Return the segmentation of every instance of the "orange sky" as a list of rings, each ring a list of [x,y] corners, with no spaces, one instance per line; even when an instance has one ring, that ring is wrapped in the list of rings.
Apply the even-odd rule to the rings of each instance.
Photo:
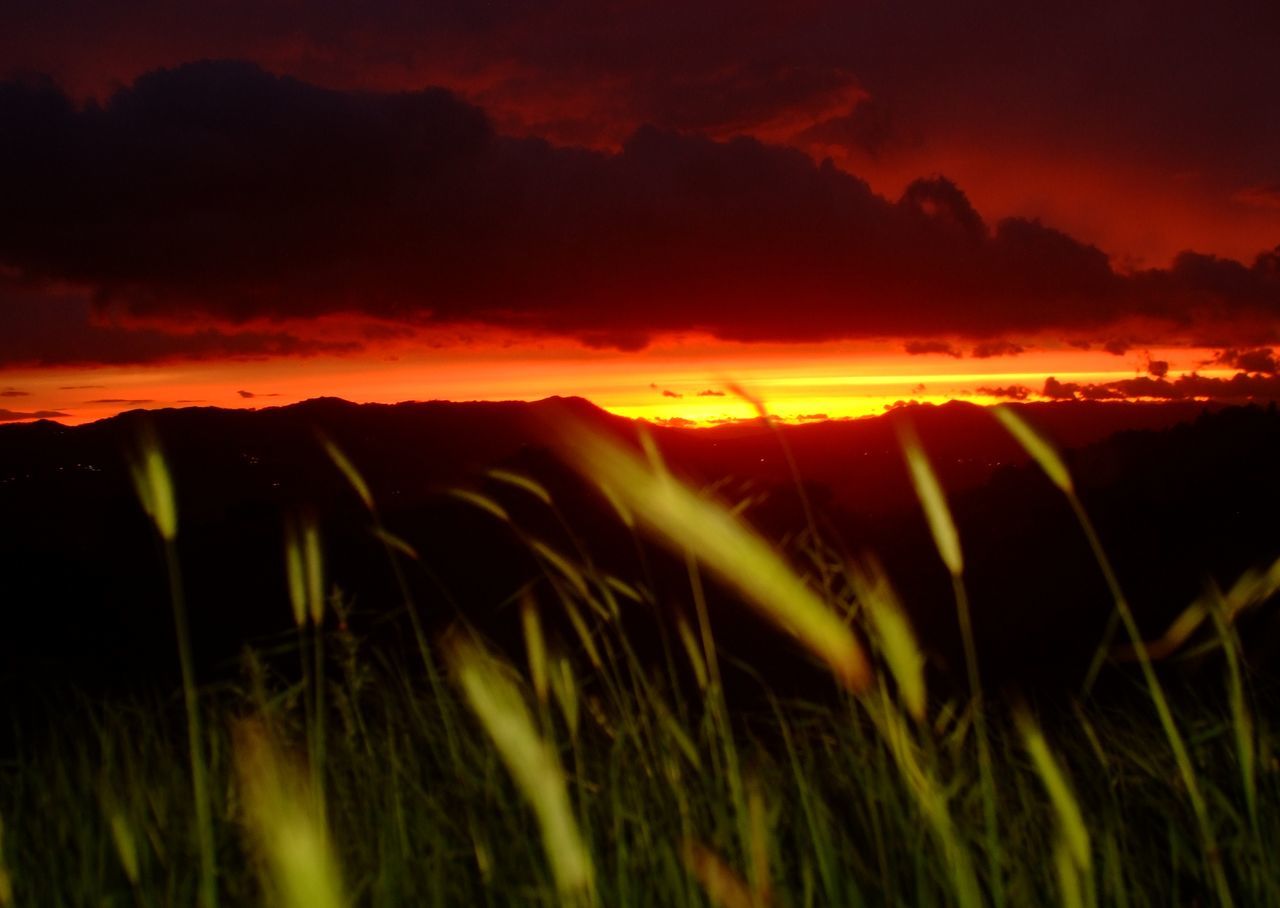
[[[1272,47],[1280,6],[1233,15],[1206,4],[1157,17],[1143,4],[1027,6],[1006,0],[977,11],[937,0],[919,4],[618,3],[441,4],[372,0],[352,8],[251,3],[116,5],[73,0],[20,4],[0,39],[0,236],[0,423],[51,414],[75,424],[139,406],[272,406],[328,394],[356,401],[523,399],[577,394],[624,416],[705,422],[751,416],[749,405],[722,390],[737,381],[786,418],[866,416],[901,401],[1000,400],[980,389],[1020,387],[1034,400],[1048,378],[1083,386],[1130,381],[1166,361],[1168,378],[1211,377],[1234,399],[1280,396],[1274,352],[1280,337],[1280,59]],[[951,345],[964,356],[904,354],[909,341]],[[1018,356],[972,356],[981,342],[1026,347]]]
[[[10,370],[2,378],[5,388],[26,393],[3,401],[13,411],[53,410],[67,414],[62,422],[78,424],[128,409],[179,406],[260,407],[286,404],[317,396],[336,396],[358,402],[393,402],[403,400],[532,400],[554,395],[580,395],[620,415],[653,420],[682,418],[702,424],[754,415],[750,405],[725,389],[734,382],[765,399],[772,413],[789,419],[857,417],[878,413],[899,400],[938,402],[956,398],[987,404],[1001,400],[978,389],[1022,385],[1037,393],[1048,376],[1083,384],[1145,375],[1149,358],[1170,362],[1170,377],[1195,370],[1204,375],[1225,376],[1234,371],[1197,368],[1212,358],[1215,351],[1182,347],[1131,351],[1120,357],[1100,350],[1032,349],[1017,356],[985,358],[904,354],[899,343],[738,344],[701,337],[667,338],[637,353],[591,350],[567,341],[542,341],[517,347],[499,342],[459,344],[428,351],[405,349],[384,356],[287,358],[135,366]]]

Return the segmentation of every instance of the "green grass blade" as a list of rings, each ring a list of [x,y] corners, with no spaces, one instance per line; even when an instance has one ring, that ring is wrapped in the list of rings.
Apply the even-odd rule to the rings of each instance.
[[[248,828],[257,851],[262,855],[267,889],[284,908],[342,908],[347,905],[337,861],[333,854],[322,809],[308,787],[305,772],[285,759],[260,720],[243,720],[235,726],[235,754]]]
[[[1080,871],[1086,871],[1091,867],[1090,850],[1090,838],[1080,807],[1073,790],[1064,772],[1052,753],[1040,727],[1025,709],[1018,709],[1015,713],[1015,721],[1027,752],[1031,756],[1033,765],[1049,797],[1059,822],[1063,840],[1068,848],[1071,859]]]
[[[963,574],[964,564],[957,530],[940,484],[929,462],[913,426],[906,419],[897,422],[897,429],[913,486],[920,501],[937,549],[949,571],[955,576]]]
[[[689,552],[742,595],[745,601],[793,636],[828,664],[840,681],[853,690],[864,690],[871,681],[871,666],[851,629],[802,581],[771,546],[719,504],[700,497],[661,468],[645,461],[623,446],[577,423],[567,422],[562,426],[567,452],[582,471],[624,504],[646,527],[676,551]]]
[[[491,740],[517,787],[533,809],[539,824],[545,850],[558,889],[563,896],[585,902],[594,901],[593,862],[580,832],[569,798],[564,774],[554,751],[540,736],[524,699],[501,665],[476,644],[458,639],[451,650],[450,661],[467,702]]]
[[[1004,427],[1044,471],[1053,483],[1066,494],[1074,494],[1074,484],[1065,463],[1053,445],[1045,439],[1011,407],[1007,405],[1000,405],[993,408],[991,412]]]

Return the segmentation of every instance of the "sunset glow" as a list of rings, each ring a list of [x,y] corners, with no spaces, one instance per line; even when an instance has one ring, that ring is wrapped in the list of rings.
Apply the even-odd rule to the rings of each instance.
[[[618,415],[654,421],[706,425],[755,416],[754,406],[732,393],[734,383],[763,399],[773,415],[795,422],[876,415],[901,402],[941,403],[954,398],[989,405],[1026,393],[1024,399],[1039,400],[1047,378],[1087,385],[1146,376],[1153,360],[1169,363],[1169,379],[1188,373],[1223,379],[1234,370],[1213,366],[1214,349],[1160,348],[1116,355],[1099,350],[1028,350],[1016,356],[982,358],[903,354],[901,343],[735,344],[704,338],[667,339],[635,353],[591,350],[569,343],[541,342],[514,348],[501,344],[465,344],[422,353],[403,350],[383,358],[348,357],[278,358],[237,362],[175,363],[162,366],[16,370],[6,374],[5,381],[28,392],[12,401],[27,409],[66,413],[59,420],[73,425],[130,409],[193,406],[256,408],[282,405],[325,395],[361,402],[395,402],[407,400],[534,400],[552,396],[581,396]]]
[[[1224,4],[695,0],[434,0],[139,2],[13,0],[0,18],[0,581],[0,908],[16,905],[685,905],[1280,905],[1276,731],[1280,671],[1280,1]]]
[[[718,392],[739,381],[787,420],[868,416],[902,401],[1082,399],[1270,400],[1280,396],[1280,184],[1274,59],[1265,29],[1203,10],[1170,19],[1059,10],[989,17],[979,41],[957,42],[975,23],[944,4],[919,17],[895,9],[822,3],[795,10],[735,9],[731,28],[717,9],[620,4],[605,24],[567,0],[540,11],[502,8],[474,15],[376,2],[360,28],[318,10],[287,24],[232,3],[225,14],[186,8],[164,23],[94,9],[66,18],[33,7],[0,44],[15,73],[0,76],[0,197],[0,421],[87,421],[135,407],[262,407],[330,395],[357,401],[530,399],[578,395],[621,415],[704,424],[751,415],[750,405]],[[1179,51],[1204,40],[1232,48],[1220,57]]]

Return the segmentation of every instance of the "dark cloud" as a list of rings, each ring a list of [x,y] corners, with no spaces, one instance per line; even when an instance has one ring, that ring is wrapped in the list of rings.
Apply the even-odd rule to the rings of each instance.
[[[970,355],[975,358],[989,358],[1019,355],[1025,351],[1024,347],[1016,343],[1004,340],[984,341],[974,346]]]
[[[675,399],[683,398],[683,394],[665,388],[662,392],[662,396],[666,398],[677,398]]]
[[[9,398],[30,396],[29,392],[28,392],[13,388],[5,388],[0,391],[0,397],[5,397]]]
[[[1260,348],[1249,350],[1238,350],[1232,349],[1224,350],[1209,363],[1236,368],[1247,373],[1260,373],[1273,375],[1277,374],[1278,364],[1274,349],[1268,348]]]
[[[1192,373],[1171,380],[1146,376],[1101,383],[1063,383],[1052,377],[1047,379],[1042,394],[1050,399],[1119,400],[1137,398],[1168,400],[1200,399],[1232,402],[1280,400],[1280,376],[1240,372],[1229,378],[1218,378]]]
[[[1006,398],[1014,400],[1026,400],[1031,392],[1026,386],[1014,384],[1007,386],[984,386],[976,388],[977,394],[995,397]]]
[[[357,6],[314,4],[302,8],[241,0],[207,4],[104,4],[90,0],[18,0],[0,40],[0,59],[26,70],[50,70],[88,89],[128,81],[146,69],[198,58],[243,56],[327,85],[369,88],[406,87],[430,74],[503,111],[507,117],[572,137],[624,134],[645,121],[682,129],[746,131],[796,117],[815,129],[847,116],[854,122],[827,128],[852,143],[875,148],[898,121],[924,131],[931,140],[966,129],[994,145],[1047,136],[1071,152],[1135,148],[1237,175],[1231,186],[1272,184],[1280,106],[1272,89],[1280,75],[1272,40],[1280,30],[1280,12],[1266,0],[1247,0],[1231,10],[1179,0],[1154,8],[1141,0],[1036,8],[1005,0],[973,8],[937,0],[915,4],[854,4],[821,0],[785,8],[759,0],[689,4],[666,0],[620,0],[604,8],[590,0],[553,0],[543,3],[405,3],[400,0],[367,0]],[[858,113],[866,96],[885,114]]]
[[[903,346],[904,351],[910,355],[944,354],[956,358],[960,358],[964,355],[949,342],[940,340],[914,340],[906,342]]]
[[[1235,200],[1247,205],[1260,208],[1280,209],[1280,183],[1274,184],[1261,184],[1247,187],[1232,195]]]
[[[1042,332],[1102,333],[1120,320],[1141,319],[1156,333],[1212,329],[1239,344],[1269,342],[1280,322],[1280,252],[1261,256],[1251,265],[1187,252],[1170,269],[1118,274],[1103,251],[1034,220],[1008,218],[988,226],[959,188],[941,177],[918,180],[892,202],[852,175],[792,150],[742,138],[724,142],[643,127],[615,155],[501,136],[481,111],[442,90],[390,93],[333,91],[238,63],[202,63],[148,74],[99,105],[78,107],[50,84],[36,80],[0,85],[0,196],[0,265],[16,275],[0,296],[0,362],[140,361],[155,358],[305,353],[360,346],[312,341],[262,326],[348,312],[407,326],[477,323],[576,337],[588,345],[638,350],[657,331],[704,331],[735,340],[953,336],[977,339]],[[91,303],[78,298],[31,302],[41,286],[86,287]],[[780,105],[794,105],[805,92],[783,79]],[[831,92],[849,89],[832,75]]]
[[[85,401],[86,404],[109,405],[121,405],[138,406],[156,403],[154,399],[133,399],[111,398],[103,398]]]
[[[1043,397],[1056,400],[1074,399],[1081,387],[1078,383],[1064,382],[1059,381],[1056,377],[1051,376],[1046,379],[1042,392]]]
[[[11,422],[35,419],[52,419],[66,417],[70,414],[52,410],[40,410],[28,412],[13,411],[8,409],[0,408],[0,422]]]
[[[712,389],[707,389],[698,392],[696,396],[701,397],[724,397],[726,392]]]
[[[919,145],[919,138],[903,133],[897,126],[892,110],[881,101],[869,97],[858,101],[850,111],[823,120],[798,132],[791,141],[802,146],[834,147],[850,151],[860,151],[876,159],[896,145]]]
[[[1164,378],[1168,373],[1170,369],[1170,362],[1163,360],[1148,359],[1147,366],[1147,370],[1148,374],[1156,378]]]
[[[10,0],[0,38],[0,60],[15,71],[52,72],[79,96],[106,97],[110,89],[153,69],[199,59],[244,58],[316,84],[345,89],[400,91],[438,83],[491,112],[503,133],[541,136],[559,145],[617,148],[642,124],[725,139],[741,133],[788,144],[870,176],[877,186],[901,186],[910,175],[947,172],[967,186],[987,215],[1040,216],[1114,252],[1161,264],[1191,245],[1246,257],[1276,240],[1280,213],[1264,190],[1280,181],[1280,60],[1272,45],[1280,29],[1280,6],[1268,0],[1244,0],[1229,7],[1178,0],[1157,6],[1146,0],[1029,6],[1016,0],[996,0],[976,6],[938,0],[909,3],[854,3],[820,0],[788,5],[752,0],[681,3],[674,0],[549,0],[539,3],[375,0],[352,4],[286,4],[245,0],[193,3]],[[1126,222],[1108,209],[1141,212]]]
[[[0,366],[28,365],[50,366],[142,363],[175,359],[205,360],[328,353],[348,353],[360,349],[360,343],[344,340],[307,339],[283,329],[238,329],[225,324],[190,324],[190,313],[176,312],[178,322],[137,325],[106,319],[85,294],[60,288],[42,288],[32,281],[17,281],[0,276]],[[63,386],[60,390],[97,389],[103,385]]]

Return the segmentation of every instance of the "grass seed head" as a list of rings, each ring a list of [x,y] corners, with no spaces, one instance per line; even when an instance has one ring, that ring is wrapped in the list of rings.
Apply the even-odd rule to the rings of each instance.
[[[726,508],[699,495],[670,475],[655,456],[645,458],[579,423],[566,421],[561,429],[566,451],[581,471],[622,503],[646,528],[676,552],[691,554],[742,595],[744,600],[826,662],[843,684],[859,692],[871,683],[871,669],[860,643],[845,622],[795,573],[774,548]]]
[[[1007,405],[1000,405],[993,408],[992,412],[1002,425],[1040,466],[1055,485],[1068,495],[1073,494],[1073,484],[1069,471],[1054,446],[1048,441],[1013,409]]]
[[[545,704],[548,699],[549,686],[548,673],[548,659],[541,622],[538,614],[537,605],[531,593],[526,591],[521,598],[521,617],[530,672],[535,692],[540,703]]]
[[[1065,774],[1054,757],[1039,726],[1024,707],[1015,711],[1015,721],[1034,767],[1049,796],[1058,820],[1062,838],[1076,867],[1082,872],[1087,871],[1090,865],[1090,845],[1089,834],[1073,790]]]
[[[940,556],[954,577],[963,575],[963,559],[957,530],[940,484],[928,460],[914,427],[905,419],[897,423],[898,433],[909,470],[911,480],[926,516],[931,533]]]
[[[906,612],[879,565],[869,561],[865,566],[852,565],[848,572],[859,601],[863,606],[877,638],[883,658],[896,682],[899,695],[909,714],[918,722],[924,721],[926,708],[925,660]]]
[[[320,439],[322,444],[329,457],[342,473],[367,509],[372,513],[375,509],[374,499],[366,480],[341,448],[321,432]]]
[[[246,718],[234,726],[235,749],[234,755],[243,797],[246,823],[253,843],[263,860],[265,886],[283,908],[341,908],[347,904],[336,859],[332,852],[322,811],[307,782],[307,773],[283,755],[260,720]]]
[[[130,470],[136,492],[145,511],[151,518],[160,536],[170,542],[176,538],[178,526],[177,508],[172,481],[157,435],[149,423],[144,423],[139,436],[137,449],[130,463]]]
[[[594,901],[593,861],[579,830],[568,794],[566,781],[555,752],[538,733],[524,698],[510,676],[510,670],[477,644],[461,638],[454,641],[450,654],[450,661],[467,703],[489,737],[520,792],[530,804],[538,821],[545,851],[558,889],[562,896],[579,903]]]

